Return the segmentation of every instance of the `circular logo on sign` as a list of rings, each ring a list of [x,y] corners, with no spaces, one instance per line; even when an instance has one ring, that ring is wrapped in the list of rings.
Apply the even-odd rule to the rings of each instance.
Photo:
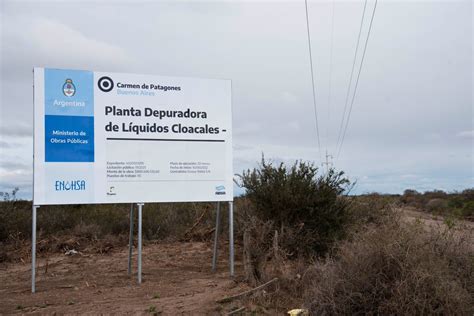
[[[98,87],[101,91],[105,92],[109,92],[113,89],[114,85],[114,84],[113,80],[110,77],[104,76],[98,80]]]
[[[73,97],[76,91],[75,85],[74,85],[72,80],[70,79],[66,79],[64,84],[63,87],[63,94],[68,97]]]

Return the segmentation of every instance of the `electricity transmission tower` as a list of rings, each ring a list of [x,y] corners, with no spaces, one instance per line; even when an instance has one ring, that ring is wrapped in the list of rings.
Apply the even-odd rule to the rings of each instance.
[[[332,161],[334,157],[333,156],[333,155],[328,154],[327,150],[326,153],[325,158],[325,162],[322,163],[322,165],[326,165],[326,170],[327,174],[329,173],[329,169],[332,168],[333,164],[333,161]]]

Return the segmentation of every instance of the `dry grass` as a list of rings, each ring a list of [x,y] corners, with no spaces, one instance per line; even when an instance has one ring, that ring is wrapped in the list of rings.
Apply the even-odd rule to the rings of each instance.
[[[336,255],[323,261],[317,263],[306,273],[305,282],[307,287],[306,302],[312,314],[351,315],[363,315],[386,314],[409,315],[437,314],[442,315],[471,315],[474,311],[474,253],[472,245],[473,238],[472,231],[457,232],[453,229],[429,230],[420,223],[404,223],[397,215],[389,216],[382,224],[355,235],[352,240],[343,242],[339,245]]]
[[[37,227],[38,231],[38,253],[57,252],[62,252],[69,249],[102,253],[124,246],[128,243],[130,204],[78,205],[44,206],[38,209]],[[198,241],[209,240],[212,236],[215,219],[215,203],[151,203],[146,205],[143,211],[143,234],[144,240],[171,240]],[[31,233],[31,201],[6,201],[0,203],[0,262],[26,260],[30,256],[29,252]],[[137,230],[137,212],[135,207],[134,217],[135,235]],[[222,215],[223,225],[227,223],[226,216]],[[223,207],[224,214],[227,207]]]
[[[247,216],[244,245],[247,279],[251,285],[261,284],[275,277],[279,279],[278,284],[269,290],[255,295],[246,300],[246,304],[255,310],[255,306],[267,312],[283,313],[292,308],[307,307],[313,315],[374,315],[378,314],[415,315],[435,314],[442,315],[471,315],[474,311],[474,234],[472,226],[447,225],[440,222],[438,226],[432,226],[420,221],[406,221],[400,213],[384,204],[379,204],[385,208],[371,212],[366,208],[375,206],[372,200],[352,204],[354,217],[358,215],[360,220],[352,226],[348,239],[336,243],[330,253],[324,258],[295,258],[287,254],[280,245],[284,239],[293,238],[291,230],[275,231],[271,224],[251,216]]]

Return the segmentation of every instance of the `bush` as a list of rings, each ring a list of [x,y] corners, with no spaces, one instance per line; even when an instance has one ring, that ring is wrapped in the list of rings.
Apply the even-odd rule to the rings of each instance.
[[[448,195],[447,193],[442,190],[434,190],[432,191],[428,191],[424,192],[423,196],[424,196],[426,200],[433,199],[445,199]]]
[[[474,201],[470,201],[465,203],[461,211],[462,215],[463,216],[467,218],[473,219],[474,215]]]
[[[294,257],[299,255],[310,256],[315,254],[322,255],[328,250],[333,242],[344,236],[346,224],[349,222],[348,201],[341,197],[343,193],[348,191],[349,185],[349,180],[345,178],[343,172],[337,172],[331,169],[327,175],[317,176],[318,170],[313,164],[298,161],[288,169],[282,162],[276,166],[262,158],[260,165],[256,169],[244,171],[241,177],[243,187],[246,189],[246,196],[252,205],[255,216],[263,222],[271,221],[274,230],[279,230],[282,234],[286,230],[290,230],[293,238],[282,239],[280,246]]]
[[[350,201],[349,210],[351,220],[350,221],[354,229],[365,229],[366,224],[377,224],[384,220],[385,216],[389,215],[392,209],[392,207],[396,205],[397,197],[389,196],[373,193],[364,195],[347,197]]]
[[[380,225],[353,236],[352,241],[342,241],[335,256],[317,264],[304,276],[307,285],[306,302],[312,314],[349,315],[355,314],[407,315],[436,314],[443,315],[471,315],[474,311],[474,252],[471,244],[473,235],[468,232],[437,228],[428,232],[422,223],[407,224],[395,216],[391,216]]]
[[[422,194],[412,190],[405,190],[404,194],[400,197],[400,201],[403,205],[413,207],[421,211],[429,212],[448,217],[460,217],[469,220],[473,220],[474,210],[472,207],[472,203],[474,203],[474,189],[466,189],[461,192],[455,192],[447,193],[441,190],[426,191]]]
[[[465,200],[474,201],[474,188],[469,188],[471,189],[466,189],[461,192],[461,195]]]
[[[103,205],[57,205],[41,206],[37,211],[37,230],[39,242],[37,248],[38,252],[62,251],[66,248],[70,249],[83,250],[94,244],[100,248],[103,243],[105,249],[110,249],[111,240],[115,240],[115,246],[125,245],[128,241],[130,204],[105,204]],[[143,240],[156,240],[165,239],[182,240],[206,240],[212,238],[212,229],[215,219],[214,214],[211,210],[215,209],[215,203],[148,203],[143,210]],[[10,199],[6,201],[0,201],[0,262],[7,261],[15,261],[24,259],[25,253],[21,249],[29,246],[29,240],[31,236],[32,202]],[[134,235],[137,236],[137,211],[135,206],[134,219]],[[223,224],[227,223],[223,215]]]
[[[448,203],[446,200],[439,198],[432,198],[434,199],[430,199],[426,204],[425,208],[431,212],[440,212],[444,211],[448,207]]]
[[[406,205],[414,207],[418,207],[418,208],[422,206],[421,199],[422,195],[417,191],[412,189],[406,189],[400,199],[401,202]]]

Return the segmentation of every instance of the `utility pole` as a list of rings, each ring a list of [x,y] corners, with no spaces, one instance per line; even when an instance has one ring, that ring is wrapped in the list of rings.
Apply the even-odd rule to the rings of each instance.
[[[322,165],[326,165],[326,169],[328,175],[330,167],[331,166],[332,168],[333,164],[332,159],[333,159],[333,155],[329,155],[327,151],[326,152],[326,156],[325,154],[326,160],[326,161],[322,163]]]

